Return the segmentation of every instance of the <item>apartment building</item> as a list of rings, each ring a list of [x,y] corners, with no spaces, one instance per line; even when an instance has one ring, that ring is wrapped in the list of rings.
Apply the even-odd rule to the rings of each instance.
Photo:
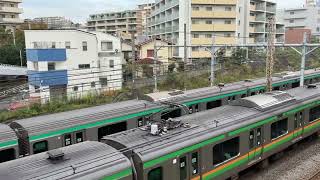
[[[215,35],[215,44],[235,44],[236,42],[235,36],[237,31],[236,18],[237,0],[156,0],[155,6],[153,6],[148,28],[150,38],[151,37],[155,37],[168,40],[178,45],[184,45],[184,25],[187,31],[186,35],[187,45],[197,45],[212,44],[213,40],[213,35]],[[204,58],[210,58],[211,54],[203,49],[202,48],[194,47],[187,52],[188,57],[193,59]],[[177,57],[184,57],[184,48],[175,48],[173,55]]]
[[[154,4],[155,3],[149,3],[145,4],[142,4],[138,5],[138,9],[141,10],[142,22],[142,32],[145,36],[147,33],[147,29],[148,19],[151,15],[151,11],[152,7]]]
[[[238,9],[238,17],[237,21],[238,27],[237,26],[238,31],[237,33],[238,39],[238,43],[242,44],[265,43],[267,42],[269,21],[269,18],[276,18],[275,25],[276,35],[275,39],[277,43],[283,43],[285,39],[284,40],[285,35],[284,24],[278,21],[276,17],[277,11],[277,5],[274,1],[264,0],[239,0]]]
[[[89,93],[98,93],[106,91],[122,89],[122,58],[120,38],[105,33],[97,32],[89,32],[78,30],[25,30],[27,62],[30,94],[33,97],[40,97],[44,102],[48,100],[52,97],[66,95],[70,97],[83,95]]]
[[[36,23],[41,23],[46,24],[48,25],[48,29],[66,29],[75,27],[73,22],[70,20],[64,17],[56,16],[52,17],[38,17],[33,19],[33,22]]]
[[[19,15],[23,13],[23,9],[19,7],[19,4],[22,3],[22,0],[0,0],[0,28],[8,29],[12,29],[14,27],[24,22],[22,19],[20,19]]]
[[[320,7],[312,6],[310,6],[305,8],[301,8],[287,9],[279,10],[279,20],[283,21],[285,25],[287,30],[298,29],[311,29],[312,36],[316,36],[320,37]]]
[[[142,30],[142,11],[140,10],[127,10],[125,11],[108,13],[96,14],[90,15],[89,19],[87,21],[87,30],[90,31],[97,31],[111,34],[115,35],[126,34],[130,34],[134,33],[136,35],[140,35],[143,33]]]

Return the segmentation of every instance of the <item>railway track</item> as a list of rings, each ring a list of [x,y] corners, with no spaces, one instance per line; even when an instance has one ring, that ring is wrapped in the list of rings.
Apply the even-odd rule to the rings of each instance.
[[[318,172],[317,170],[317,173],[316,173],[310,178],[307,180],[320,180],[320,168]]]

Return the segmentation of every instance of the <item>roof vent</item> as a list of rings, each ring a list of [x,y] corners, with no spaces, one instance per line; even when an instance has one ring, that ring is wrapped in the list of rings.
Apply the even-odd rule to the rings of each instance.
[[[245,79],[244,82],[253,82],[253,80],[251,79]]]
[[[56,163],[62,161],[67,160],[69,159],[65,158],[65,155],[61,149],[55,149],[57,150],[53,150],[48,152],[47,153],[49,157],[48,158],[51,162]]]
[[[307,88],[310,89],[316,89],[317,87],[318,86],[314,84],[311,84],[307,85]]]
[[[173,91],[168,93],[169,95],[174,96],[184,94],[184,92],[180,90],[175,90]]]

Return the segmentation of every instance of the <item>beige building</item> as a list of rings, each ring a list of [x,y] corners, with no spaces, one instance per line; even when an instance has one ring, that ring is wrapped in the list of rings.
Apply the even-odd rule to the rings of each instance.
[[[147,29],[148,19],[151,15],[151,9],[154,4],[155,3],[148,3],[146,4],[142,4],[138,5],[138,9],[142,10],[141,11],[142,21],[142,30],[143,34],[146,34],[147,33]]]
[[[23,23],[24,21],[21,19],[20,19],[19,15],[23,13],[23,9],[18,7],[21,2],[22,4],[22,0],[0,0],[0,28],[11,29],[16,26]]]
[[[184,45],[184,24],[186,25],[187,33],[187,45],[197,45],[212,44],[212,36],[216,35],[215,42],[217,44],[235,44],[236,42],[235,37],[237,29],[236,22],[237,0],[156,0],[155,6],[153,6],[148,28],[149,36],[153,37],[153,36],[169,40],[174,43],[181,46]],[[210,58],[210,53],[197,47],[188,50],[187,54],[189,58],[195,59],[200,58]],[[184,58],[184,48],[175,48],[173,54],[175,57]]]
[[[89,19],[87,21],[87,27],[88,31],[98,31],[112,34],[116,35],[123,34],[130,34],[134,33],[134,34],[138,35],[142,34],[142,17],[141,10],[129,10],[125,11],[108,13],[96,14],[90,15]]]

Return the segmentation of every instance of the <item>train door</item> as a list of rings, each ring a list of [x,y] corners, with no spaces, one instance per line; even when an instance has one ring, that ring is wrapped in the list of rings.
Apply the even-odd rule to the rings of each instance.
[[[294,139],[301,139],[304,131],[304,124],[303,120],[304,120],[303,116],[303,112],[298,112],[300,113],[296,113],[294,117],[294,135],[293,133]]]
[[[255,162],[261,159],[263,152],[263,136],[262,127],[257,127],[259,128],[253,129],[251,130],[249,136],[249,145],[250,149],[249,160],[252,160],[250,161]]]
[[[200,168],[199,153],[198,151],[194,151],[194,152],[186,154],[186,155],[180,157],[179,162],[179,168],[180,176],[180,180],[187,180],[192,179],[199,176],[200,172],[199,173]]]

